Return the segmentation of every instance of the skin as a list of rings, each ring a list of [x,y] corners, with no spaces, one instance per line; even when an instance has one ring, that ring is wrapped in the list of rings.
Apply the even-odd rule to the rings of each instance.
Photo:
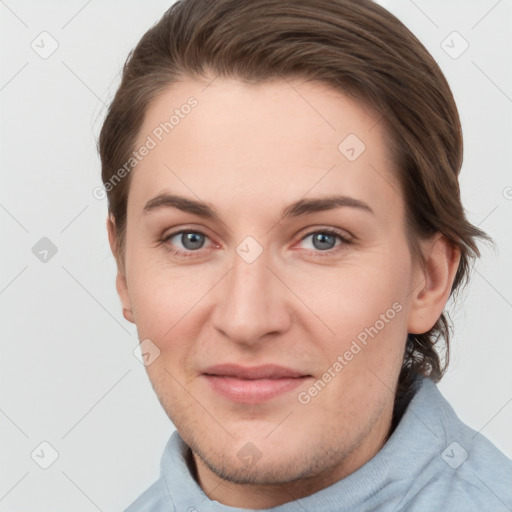
[[[440,233],[420,243],[428,263],[424,270],[412,258],[405,236],[404,203],[389,154],[386,134],[378,114],[321,83],[280,80],[251,86],[236,80],[218,78],[209,85],[190,79],[172,86],[151,103],[140,131],[139,144],[192,95],[199,103],[132,171],[128,202],[125,258],[120,257],[113,218],[107,219],[111,248],[118,262],[117,288],[126,319],[136,324],[140,340],[149,339],[160,349],[160,356],[147,367],[149,378],[168,416],[192,450],[197,481],[209,497],[226,505],[248,508],[268,508],[317,492],[356,471],[379,451],[389,435],[395,391],[407,334],[427,332],[435,323],[447,302],[460,255]],[[311,375],[298,388],[262,403],[240,405],[215,392],[201,374],[207,366],[229,362],[247,366],[275,363]],[[353,340],[398,301],[402,308],[307,405],[299,402],[298,393],[305,392],[349,349]],[[324,198],[337,193],[364,201],[375,213],[352,207],[339,207],[284,219],[281,210],[299,199]],[[164,192],[207,203],[217,214],[212,220],[168,206],[143,214],[144,204]],[[351,132],[364,142],[366,149],[355,161],[349,161],[337,148]],[[248,235],[256,239],[263,252],[249,264],[235,250]],[[206,234],[203,247],[193,250],[178,235],[161,243],[162,238],[183,229]],[[314,245],[312,235],[333,228],[353,243],[329,237],[332,249]],[[260,460],[250,464],[237,454],[243,447]],[[188,251],[188,256],[171,251]]]

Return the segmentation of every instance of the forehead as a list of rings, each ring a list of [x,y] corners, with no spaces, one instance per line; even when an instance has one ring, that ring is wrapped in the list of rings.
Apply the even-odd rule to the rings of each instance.
[[[368,198],[383,205],[397,195],[398,187],[389,156],[389,145],[380,114],[322,83],[283,80],[249,85],[237,80],[216,78],[211,84],[191,80],[176,83],[164,91],[149,105],[138,137],[137,148],[151,139],[153,147],[137,165],[133,172],[130,195],[139,202],[166,189],[178,189],[188,194],[193,192],[226,202],[234,189],[244,204],[256,198],[267,197],[270,204],[293,200],[310,192],[322,193],[338,192]]]
[[[215,78],[210,84],[191,80],[174,83],[149,104],[139,136],[139,143],[148,134],[155,133],[157,138],[173,139],[178,143],[182,143],[206,150],[230,146],[235,134],[239,150],[248,151],[247,157],[268,151],[268,143],[275,149],[280,144],[295,143],[295,150],[300,152],[300,156],[315,157],[308,154],[311,148],[337,150],[340,142],[347,134],[353,134],[371,143],[381,135],[379,128],[371,134],[381,121],[381,116],[369,107],[346,96],[327,85],[319,82],[301,82],[282,79],[249,85],[238,80]],[[192,102],[196,103],[194,107],[187,106]]]

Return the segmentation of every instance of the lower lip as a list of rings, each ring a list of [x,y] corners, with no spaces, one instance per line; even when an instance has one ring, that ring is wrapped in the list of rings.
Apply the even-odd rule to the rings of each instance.
[[[204,376],[215,391],[235,402],[250,404],[264,402],[290,391],[302,384],[308,377],[269,379],[260,379],[248,380],[229,377],[209,375]]]

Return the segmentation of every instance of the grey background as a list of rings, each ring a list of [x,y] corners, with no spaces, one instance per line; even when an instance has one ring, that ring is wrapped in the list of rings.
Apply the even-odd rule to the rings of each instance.
[[[33,2],[9,0],[0,2],[0,49],[1,159],[0,220],[2,239],[0,270],[1,353],[0,362],[0,512],[121,511],[158,477],[160,455],[173,427],[159,405],[142,366],[132,352],[137,344],[134,326],[123,319],[114,284],[115,266],[108,245],[105,226],[106,201],[95,198],[92,191],[101,184],[95,141],[108,103],[118,86],[121,67],[130,49],[172,2],[158,0],[131,2],[90,0]],[[482,245],[483,258],[477,264],[463,304],[449,310],[455,323],[451,368],[439,387],[463,420],[490,439],[512,458],[512,374],[510,370],[512,314],[512,239],[509,228],[512,217],[511,133],[512,101],[512,0],[446,1],[382,0],[424,43],[442,67],[452,87],[459,107],[465,136],[465,158],[461,181],[463,200],[470,220],[488,232],[499,246],[496,253]]]

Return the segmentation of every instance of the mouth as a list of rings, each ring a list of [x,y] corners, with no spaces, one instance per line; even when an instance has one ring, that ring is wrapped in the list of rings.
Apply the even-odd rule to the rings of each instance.
[[[275,365],[266,365],[254,367],[247,367],[231,364],[224,364],[211,367],[205,370],[202,375],[207,380],[213,391],[234,402],[250,404],[265,402],[291,391],[313,376],[288,368]]]

